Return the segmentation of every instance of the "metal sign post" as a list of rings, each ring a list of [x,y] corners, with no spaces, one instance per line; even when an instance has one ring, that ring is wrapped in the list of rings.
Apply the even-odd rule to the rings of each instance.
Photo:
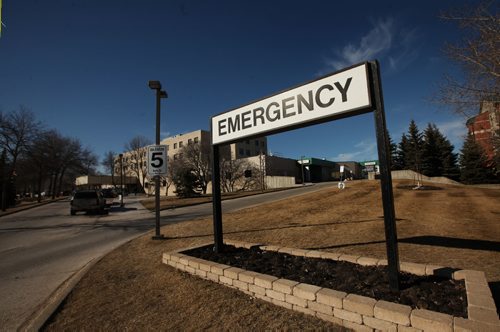
[[[376,129],[377,143],[380,172],[380,180],[382,196],[384,216],[384,223],[389,274],[389,283],[392,290],[399,290],[400,286],[400,279],[399,274],[400,270],[398,248],[394,203],[392,184],[392,178],[390,168],[390,153],[388,136],[388,132],[386,126],[382,89],[378,62],[374,62],[370,64],[371,66],[371,76],[374,105],[375,109],[374,114]]]
[[[212,145],[212,188],[213,218],[214,240],[214,251],[217,253],[223,252],[223,245],[222,217],[221,196],[220,181],[219,145]]]
[[[392,185],[389,163],[388,142],[378,62],[363,63],[320,78],[311,82],[289,89],[215,116],[211,118],[213,162],[213,173],[212,177],[213,195],[214,250],[219,253],[223,248],[222,215],[220,193],[219,144],[228,144],[243,139],[255,138],[267,133],[267,135],[371,112],[374,112],[377,135],[377,141],[380,163],[385,232],[389,270],[389,283],[392,290],[399,290],[399,262]],[[305,161],[301,160],[302,168]]]

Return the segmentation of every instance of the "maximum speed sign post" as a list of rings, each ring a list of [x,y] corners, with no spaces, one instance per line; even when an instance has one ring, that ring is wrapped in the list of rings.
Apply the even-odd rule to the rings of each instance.
[[[148,167],[148,172],[149,176],[155,178],[155,201],[156,228],[156,232],[154,237],[153,235],[153,239],[162,239],[165,237],[160,233],[159,196],[159,187],[160,177],[167,175],[167,149],[166,145],[153,145],[147,147],[148,155],[147,161]]]

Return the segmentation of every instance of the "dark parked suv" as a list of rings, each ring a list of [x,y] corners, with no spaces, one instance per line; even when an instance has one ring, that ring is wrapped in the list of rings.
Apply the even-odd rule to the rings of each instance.
[[[85,190],[76,192],[72,198],[70,204],[70,211],[71,215],[75,215],[78,211],[93,212],[104,213],[106,205],[106,201],[101,192],[96,190]]]

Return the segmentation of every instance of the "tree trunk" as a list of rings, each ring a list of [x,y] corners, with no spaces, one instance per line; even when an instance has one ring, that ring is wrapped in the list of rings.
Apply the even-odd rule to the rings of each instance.
[[[58,186],[57,197],[59,197],[59,195],[62,191],[62,187],[63,179],[66,169],[64,167],[61,171],[61,173],[59,177],[59,182]]]
[[[54,200],[56,197],[56,193],[58,186],[57,187],[59,175],[58,172],[55,172],[54,175],[53,185],[52,194],[52,199]]]
[[[50,176],[49,188],[49,192],[52,196],[53,190],[53,186],[55,181],[53,172]]]
[[[42,181],[42,170],[40,167],[39,171],[38,184],[38,193],[37,202],[40,203],[41,201],[41,197]]]

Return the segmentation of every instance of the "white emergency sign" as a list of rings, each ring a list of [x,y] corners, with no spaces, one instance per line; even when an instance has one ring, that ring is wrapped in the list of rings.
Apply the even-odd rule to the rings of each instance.
[[[333,117],[365,109],[371,112],[371,103],[367,63],[360,65],[319,79],[260,100],[222,114],[214,116],[212,120],[212,144],[218,144],[242,138],[270,132],[284,131],[287,127],[300,127],[305,126],[309,123],[320,122]]]

